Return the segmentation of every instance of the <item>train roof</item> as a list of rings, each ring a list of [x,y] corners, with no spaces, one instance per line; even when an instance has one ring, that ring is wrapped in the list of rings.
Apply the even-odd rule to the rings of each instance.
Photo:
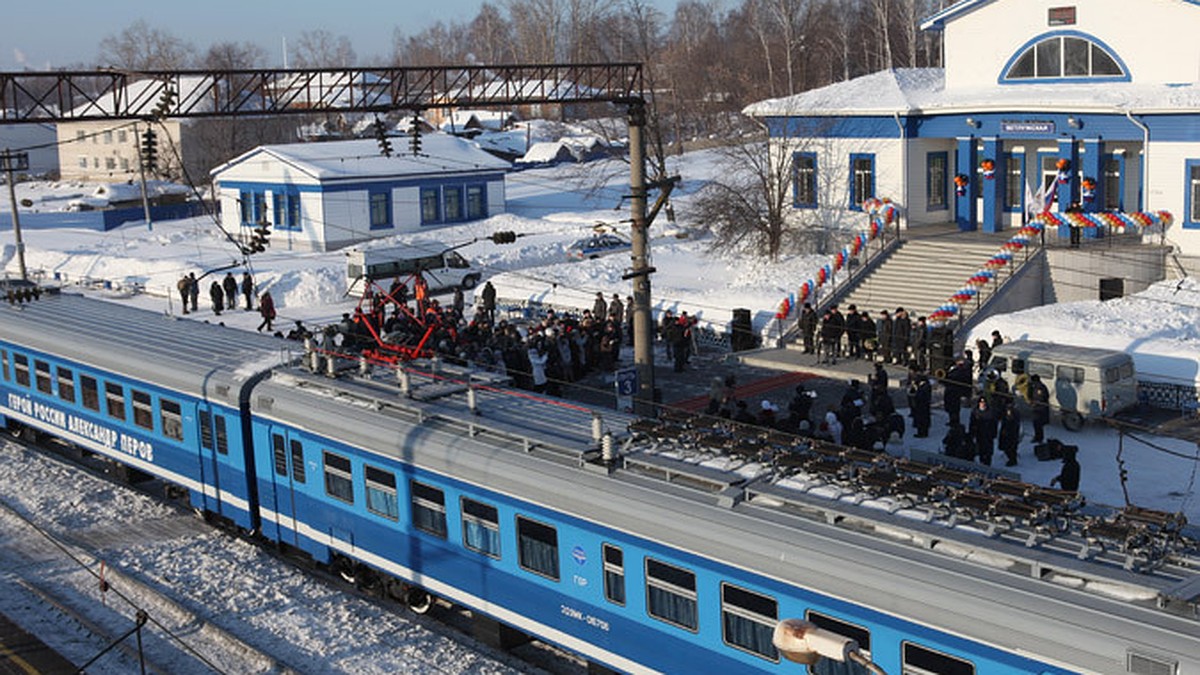
[[[22,303],[0,305],[0,340],[68,359],[105,371],[156,384],[182,393],[212,398],[222,385],[235,393],[242,384],[289,358],[288,349],[295,345],[276,338],[197,321],[190,321],[117,303],[105,302],[71,293],[43,292],[38,299]],[[237,404],[235,394],[226,403]]]
[[[1041,359],[1083,365],[1102,366],[1131,361],[1132,357],[1127,353],[1114,350],[1030,340],[1020,340],[1004,343],[993,349],[993,356],[1018,357]]]
[[[480,380],[472,410],[461,375],[421,375],[419,365],[410,370],[408,394],[402,392],[393,372],[327,378],[293,368],[278,371],[254,391],[255,412],[484,488],[853,603],[998,644],[1019,644],[1030,652],[1105,669],[1116,645],[1127,645],[1134,625],[1145,641],[1177,654],[1200,654],[1200,577],[1196,533],[1176,516],[1135,509],[1120,511],[1085,505],[1078,495],[995,479],[935,463],[825,445],[783,434],[713,427],[710,417],[642,421],[610,410],[600,413],[569,404],[554,404]],[[1051,626],[1066,605],[1078,610],[1079,629],[1096,636],[1068,646]],[[598,431],[611,433],[618,457],[610,466],[602,462]]]

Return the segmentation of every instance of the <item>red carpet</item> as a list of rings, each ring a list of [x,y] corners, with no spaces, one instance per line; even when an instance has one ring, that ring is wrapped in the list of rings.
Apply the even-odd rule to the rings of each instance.
[[[785,387],[789,388],[800,382],[818,377],[817,375],[801,372],[788,372],[740,385],[735,387],[735,395],[737,399],[746,400],[758,397],[766,393]],[[669,403],[669,407],[695,412],[703,411],[708,404],[709,396],[705,394],[700,396]],[[787,402],[780,402],[781,406]]]

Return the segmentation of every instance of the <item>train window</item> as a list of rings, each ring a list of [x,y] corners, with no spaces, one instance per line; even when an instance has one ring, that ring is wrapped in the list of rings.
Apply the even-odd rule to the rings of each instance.
[[[646,557],[647,610],[651,616],[671,624],[694,631],[698,629],[696,580],[695,573]]]
[[[415,527],[420,530],[444,539],[447,535],[447,528],[445,502],[443,490],[415,481],[410,481],[412,520]]]
[[[212,419],[212,414],[205,410],[200,410],[198,415],[200,427],[200,444],[203,449],[213,450]]]
[[[605,543],[602,548],[603,555],[604,589],[606,599],[612,603],[624,606],[626,601],[625,586],[625,576],[623,560],[623,551],[618,547]]]
[[[1071,366],[1061,365],[1057,367],[1057,379],[1070,381],[1076,384],[1084,383],[1085,378],[1085,373],[1083,368]]]
[[[153,408],[150,394],[136,390],[131,390],[131,394],[133,405],[133,418],[135,425],[146,429],[153,430]]]
[[[559,562],[557,532],[554,527],[517,515],[518,551],[519,565],[524,569],[557,581],[559,580]]]
[[[351,464],[349,459],[324,450],[323,455],[326,494],[353,505],[353,496]]]
[[[975,671],[974,665],[966,661],[910,643],[906,642],[902,646],[902,675],[974,675]]]
[[[51,372],[49,363],[41,360],[35,360],[35,367],[36,387],[38,391],[47,394],[53,394]]]
[[[30,377],[28,357],[21,354],[14,354],[14,373],[16,384],[28,387],[30,384]]]
[[[287,458],[285,450],[285,440],[282,434],[272,434],[272,444],[274,473],[279,476],[287,476]]]
[[[8,378],[8,354],[6,350],[0,349],[0,379],[7,380]]]
[[[57,371],[58,387],[59,397],[63,400],[71,403],[75,403],[75,389],[73,373],[70,369],[58,366]]]
[[[293,439],[290,442],[290,446],[292,466],[292,477],[294,482],[302,484],[306,482],[306,477],[302,445],[300,441]]]
[[[106,407],[109,416],[120,420],[125,420],[126,416],[124,394],[122,385],[113,383],[105,383]]]
[[[92,377],[80,374],[81,399],[84,407],[94,411],[99,411],[100,409],[98,386],[97,380]]]
[[[216,449],[219,454],[228,454],[228,436],[226,428],[226,421],[224,416],[220,415],[215,415],[216,443]]]
[[[160,400],[160,421],[163,435],[174,440],[183,440],[183,427],[182,422],[181,407],[179,403],[169,399],[164,398]]]
[[[500,558],[500,539],[498,515],[496,507],[463,497],[461,501],[464,546],[469,549],[496,558]]]
[[[726,644],[773,661],[779,661],[779,654],[772,641],[774,630],[778,620],[778,610],[777,601],[767,596],[727,584],[722,584],[721,610],[723,638]]]
[[[365,464],[365,481],[366,503],[369,511],[394,521],[398,520],[398,504],[395,474]]]
[[[854,640],[858,643],[860,649],[864,655],[869,655],[871,647],[870,632],[864,628],[815,612],[809,611],[806,616],[807,620],[820,628]],[[866,667],[856,663],[842,663],[827,659],[821,659],[816,664],[809,666],[809,673],[816,675],[869,675],[870,671]]]

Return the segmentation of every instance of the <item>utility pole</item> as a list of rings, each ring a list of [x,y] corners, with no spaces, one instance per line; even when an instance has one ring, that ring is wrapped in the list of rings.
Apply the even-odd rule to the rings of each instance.
[[[0,156],[0,169],[6,172],[11,205],[11,210],[14,232],[16,253],[18,261],[20,277],[22,281],[28,281],[24,252],[25,250],[21,232],[17,203],[15,195],[15,182],[14,173],[18,171],[25,171],[29,170],[28,153],[24,152],[12,153],[6,148]]]
[[[643,132],[646,125],[645,103],[640,98],[630,101],[628,116],[630,152],[631,220],[632,265],[625,278],[633,280],[633,327],[634,358],[638,379],[638,387],[634,397],[634,413],[650,417],[656,416],[653,347],[654,330],[651,309],[651,293],[650,274],[655,271],[648,263],[649,243],[647,209],[647,190],[645,178],[645,151]]]

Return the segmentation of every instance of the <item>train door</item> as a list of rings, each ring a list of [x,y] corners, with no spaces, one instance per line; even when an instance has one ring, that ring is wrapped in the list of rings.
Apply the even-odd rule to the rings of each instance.
[[[225,425],[225,417],[219,414],[215,415],[205,404],[201,404],[198,409],[197,419],[199,427],[200,451],[200,476],[203,486],[200,507],[206,512],[217,514],[221,512],[220,491],[222,483],[218,455],[228,453],[228,440]],[[221,444],[218,444],[217,420],[219,420]]]
[[[276,511],[280,542],[299,547],[297,513],[297,497],[303,498],[303,486],[306,482],[303,447],[302,441],[289,432],[286,428],[272,426],[270,431],[273,465],[273,479]]]

